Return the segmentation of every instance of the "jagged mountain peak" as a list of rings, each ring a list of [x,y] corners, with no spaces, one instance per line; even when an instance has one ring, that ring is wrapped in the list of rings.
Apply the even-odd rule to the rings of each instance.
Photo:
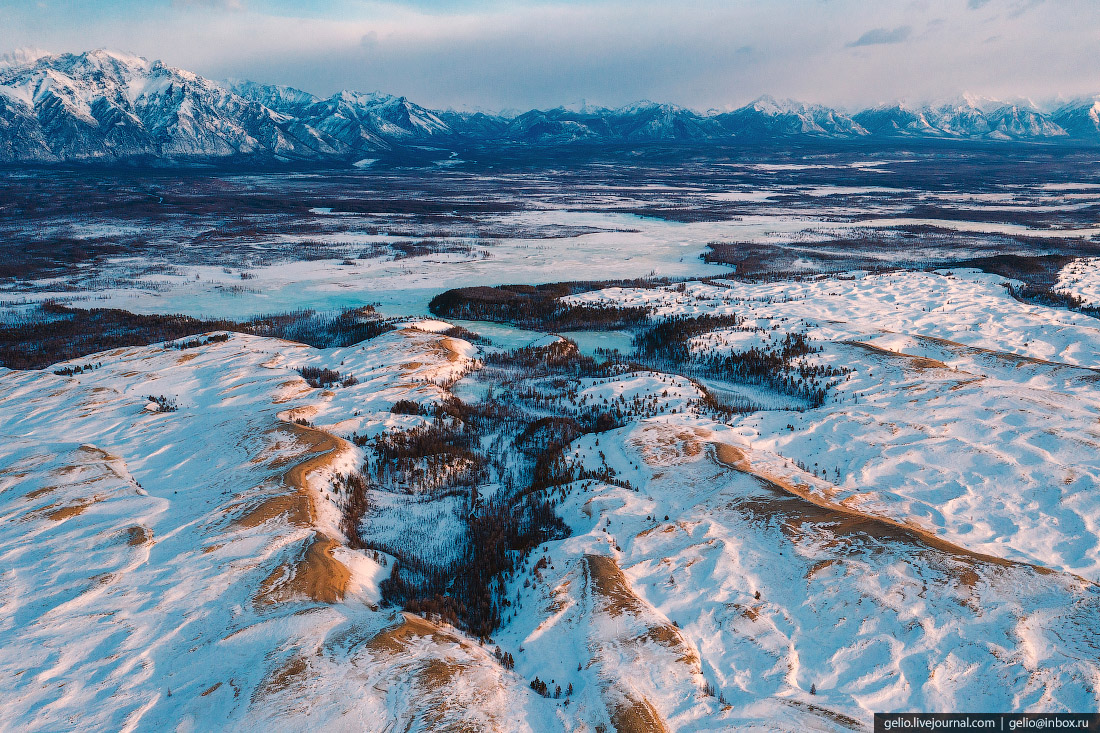
[[[785,99],[779,100],[769,95],[762,95],[740,109],[750,109],[761,113],[770,115],[793,114],[803,113],[813,108],[812,106],[792,99]]]
[[[1064,140],[1090,144],[1100,143],[1100,96],[1062,100],[1045,110],[1027,98],[1001,100],[969,94],[929,103],[892,102],[851,113],[836,108],[764,95],[736,109],[701,113],[678,105],[644,100],[612,109],[583,102],[553,109],[501,114],[432,111],[396,94],[344,90],[324,98],[293,87],[244,81],[214,82],[195,73],[136,55],[105,49],[55,55],[32,49],[10,53],[0,59],[0,160],[90,160],[144,157],[206,159],[237,156],[310,159],[347,159],[411,145],[453,146],[457,144],[521,143],[538,145],[583,142],[686,140],[718,142],[739,139],[902,137],[1029,141]]]
[[[312,94],[291,86],[259,83],[247,80],[240,80],[232,79],[225,82],[226,89],[244,98],[258,102],[278,112],[291,113],[297,108],[318,102],[319,98]]]
[[[52,71],[77,79],[89,79],[99,74],[109,75],[117,81],[124,81],[129,77],[148,74],[155,71],[175,75],[190,80],[199,79],[194,73],[181,69],[170,68],[159,61],[151,61],[138,55],[105,49],[96,49],[81,53],[48,54],[39,57],[28,65],[32,70],[40,72]]]
[[[610,108],[597,104],[593,104],[584,98],[579,100],[559,106],[557,109],[572,113],[581,114],[601,114],[610,111]],[[510,116],[515,117],[519,113],[513,112]],[[500,113],[503,115],[507,113]]]
[[[680,106],[668,103],[660,103],[648,100],[641,100],[625,105],[614,110],[618,114],[632,114],[636,113],[658,111],[666,113],[695,113],[688,109]]]
[[[398,102],[405,101],[405,98],[383,93],[378,91],[368,92],[363,92],[345,89],[338,92],[330,97],[331,100],[343,104],[354,106],[375,106],[383,104],[392,104]]]

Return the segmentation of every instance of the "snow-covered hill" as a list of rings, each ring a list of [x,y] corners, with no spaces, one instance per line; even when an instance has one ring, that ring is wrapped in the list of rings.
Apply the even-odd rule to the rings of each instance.
[[[548,500],[565,530],[512,555],[516,565],[489,579],[499,623],[480,639],[448,624],[428,606],[418,616],[386,602],[394,581],[456,562],[480,512],[507,489],[502,481],[413,490],[423,473],[402,469],[409,486],[395,491],[376,470],[362,515],[352,515],[349,478],[384,435],[462,420],[448,390],[488,396],[508,367],[446,332],[449,324],[427,320],[346,348],[323,350],[239,333],[180,349],[165,345],[114,349],[37,372],[0,370],[0,672],[11,682],[0,691],[3,718],[21,729],[313,729],[565,731],[866,730],[875,711],[920,710],[1078,711],[1096,709],[1100,636],[1097,361],[1100,333],[1087,316],[1014,301],[996,276],[961,270],[847,276],[780,283],[703,282],[649,289],[613,289],[573,296],[571,302],[645,305],[655,316],[740,313],[742,322],[691,338],[692,351],[717,355],[807,332],[821,348],[804,361],[850,367],[823,405],[799,411],[766,410],[717,418],[703,407],[701,385],[680,375],[621,367],[587,376],[539,369],[574,352],[557,336],[541,338],[487,415],[528,440],[569,420],[525,420],[507,405],[536,404],[542,414],[594,405],[620,416],[618,427],[570,435],[562,445],[556,480],[519,491]],[[493,476],[502,475],[516,452],[500,434],[462,444],[495,446]],[[307,368],[340,370],[329,386],[309,386]],[[1083,292],[1096,275],[1085,268],[1063,281]],[[448,472],[462,461],[453,457],[428,469]]]
[[[700,285],[683,289],[613,290],[574,296],[574,302],[644,305],[660,315],[736,312],[778,339],[788,329],[805,329],[825,344],[820,361],[852,367],[830,404],[799,414],[761,411],[736,422],[754,446],[797,457],[831,484],[823,491],[845,505],[920,526],[974,550],[1083,575],[1093,581],[1100,580],[1100,503],[1095,490],[1100,464],[1096,459],[1100,436],[1095,427],[1100,411],[1094,387],[1100,358],[1100,332],[1096,319],[1077,313],[1020,303],[1002,286],[1004,278],[967,271],[939,274],[910,272],[836,280],[827,277],[801,283]],[[1063,287],[1085,293],[1095,273],[1075,264]],[[696,347],[707,352],[730,350],[731,335],[721,333],[697,340]]]
[[[134,159],[206,160],[242,157],[281,160],[353,160],[366,154],[414,145],[499,144],[551,145],[576,142],[769,140],[804,137],[823,139],[915,137],[1013,141],[1065,140],[1085,144],[1100,144],[1100,125],[1094,98],[1071,101],[1046,112],[1029,103],[1007,103],[966,97],[950,103],[927,106],[887,105],[850,114],[831,108],[763,97],[734,111],[701,113],[673,105],[642,102],[615,109],[597,108],[534,110],[515,116],[430,111],[400,96],[343,91],[324,99],[294,88],[243,81],[220,83],[145,58],[104,50],[52,56],[39,51],[10,54],[0,61],[0,161],[104,161]]]
[[[478,643],[379,605],[379,583],[392,571],[393,559],[350,547],[340,524],[341,498],[333,478],[355,468],[362,451],[331,432],[305,424],[321,415],[346,418],[340,429],[370,432],[408,420],[389,411],[395,401],[439,399],[438,381],[453,379],[469,367],[470,345],[410,328],[385,335],[363,346],[319,352],[297,344],[236,334],[192,349],[145,347],[118,349],[86,358],[96,367],[73,376],[0,370],[0,549],[3,559],[0,575],[0,668],[9,682],[0,698],[5,726],[41,730],[252,729],[269,716],[278,730],[302,729],[327,721],[385,720],[410,707],[447,725],[503,717],[503,730],[531,730],[523,708],[537,698],[518,676],[506,673]],[[294,369],[313,364],[335,365],[360,381],[334,390],[311,389]],[[165,397],[159,409],[148,397]],[[464,704],[476,696],[485,707]]]

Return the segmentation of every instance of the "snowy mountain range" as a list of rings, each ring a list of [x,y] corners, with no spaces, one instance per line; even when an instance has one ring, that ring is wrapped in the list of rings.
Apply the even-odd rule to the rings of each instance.
[[[350,160],[413,146],[447,147],[458,145],[553,145],[583,142],[688,141],[763,141],[788,138],[848,139],[923,138],[1100,144],[1100,96],[1077,99],[1045,111],[1030,103],[1010,103],[966,97],[950,103],[926,106],[886,105],[850,114],[841,110],[764,97],[735,110],[699,112],[669,104],[642,102],[616,109],[597,107],[559,108],[506,115],[429,110],[398,96],[344,91],[324,99],[293,88],[247,82],[219,82],[155,61],[103,49],[76,54],[19,53],[0,58],[0,161],[103,161],[145,159],[200,160],[244,157],[272,160]]]

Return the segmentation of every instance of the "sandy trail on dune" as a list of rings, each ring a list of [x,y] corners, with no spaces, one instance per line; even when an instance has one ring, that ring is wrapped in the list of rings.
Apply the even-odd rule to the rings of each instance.
[[[282,485],[287,492],[266,498],[233,521],[234,526],[246,528],[255,527],[277,517],[283,517],[293,526],[315,528],[317,513],[314,493],[309,484],[309,474],[320,471],[330,471],[353,447],[346,441],[317,428],[292,422],[284,417],[278,429],[290,433],[305,450],[307,457],[288,468],[282,477]],[[341,545],[333,538],[318,531],[293,561],[281,565],[263,580],[254,600],[257,604],[266,605],[303,597],[322,603],[335,603],[344,599],[350,580],[350,571],[334,558],[333,551]]]
[[[1041,574],[1049,575],[1057,572],[1041,565],[1011,560],[975,551],[953,543],[924,528],[885,517],[864,513],[837,503],[811,491],[810,486],[754,467],[742,449],[732,445],[715,442],[712,457],[720,466],[751,475],[778,493],[808,502],[816,511],[804,505],[800,513],[806,521],[825,522],[836,525],[833,533],[860,533],[880,541],[906,544],[936,550],[967,566],[984,565],[1002,568],[1025,568]],[[962,570],[958,572],[960,582],[969,585],[976,579],[972,570]],[[1085,586],[1092,585],[1091,581],[1071,573],[1065,573]]]
[[[685,640],[679,630],[670,624],[647,622],[646,616],[657,616],[632,590],[627,579],[613,558],[603,555],[585,554],[584,566],[587,583],[602,610],[613,617],[628,613],[646,624],[647,632],[635,638],[622,638],[617,642],[626,645],[652,641],[679,654],[677,661],[686,665],[692,674],[701,674],[699,656]],[[668,728],[652,704],[644,697],[625,689],[621,681],[609,681],[604,696],[613,725],[618,733],[666,733]]]
[[[322,603],[336,603],[343,600],[350,580],[349,570],[334,558],[333,551],[340,546],[335,540],[318,532],[301,555],[292,563],[285,563],[276,568],[262,583],[255,599],[258,604],[265,605],[283,602],[303,597]]]
[[[931,369],[951,369],[944,362],[937,360],[888,349],[873,344],[852,340],[840,342],[889,359],[902,360],[904,364],[913,369],[919,371]]]

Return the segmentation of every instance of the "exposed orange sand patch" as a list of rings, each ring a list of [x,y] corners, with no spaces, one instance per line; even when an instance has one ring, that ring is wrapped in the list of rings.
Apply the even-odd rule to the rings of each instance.
[[[1019,368],[1025,364],[1058,367],[1091,372],[1097,372],[1097,369],[1088,367],[1057,362],[1029,356],[968,345],[956,341],[935,337],[915,334],[914,338],[943,346],[950,347],[957,352],[986,355]]]
[[[746,472],[750,471],[751,467],[743,451],[733,445],[722,443],[715,443],[715,449],[717,462],[727,467]]]
[[[775,699],[788,705],[811,713],[829,720],[853,731],[862,731],[867,730],[861,721],[840,713],[825,708],[820,706],[794,699],[777,697]]]
[[[290,379],[279,384],[278,387],[280,391],[278,395],[272,400],[273,404],[280,404],[288,402],[310,391],[310,388],[304,379],[298,378]]]
[[[611,721],[617,733],[667,733],[668,729],[651,703],[643,697],[638,698],[622,693],[623,699],[612,706],[611,712]]]
[[[432,657],[425,662],[415,671],[416,686],[420,692],[418,709],[428,730],[458,733],[483,733],[502,729],[497,722],[497,711],[483,706],[478,710],[470,710],[464,702],[457,699],[453,693],[468,667],[466,663]]]
[[[641,602],[629,587],[629,585],[614,559],[606,556],[586,554],[584,558],[587,571],[595,593],[603,599],[605,609],[611,616],[618,616],[626,612],[637,614],[642,611]]]
[[[860,535],[875,539],[885,544],[901,544],[940,551],[952,562],[944,568],[963,585],[968,586],[978,578],[971,568],[978,564],[1001,569],[1011,567],[1029,568],[1042,575],[1055,572],[1043,566],[1014,561],[974,551],[955,544],[919,526],[876,515],[867,514],[832,501],[810,491],[810,487],[754,468],[748,460],[734,463],[724,463],[716,450],[714,455],[717,461],[726,467],[752,475],[764,485],[781,494],[803,500],[802,504],[779,503],[753,499],[740,502],[742,508],[755,509],[767,516],[782,514],[787,517],[781,528],[797,539],[802,533],[801,526],[808,523],[811,527],[826,526],[835,539],[826,546],[840,545],[846,536]],[[1091,581],[1073,575],[1083,583],[1092,585]]]
[[[94,408],[109,404],[110,400],[81,399],[77,405],[82,408],[87,408],[84,413],[91,414],[95,411],[89,408]]]
[[[285,517],[288,522],[296,526],[308,527],[313,525],[314,519],[314,509],[312,499],[308,492],[303,489],[291,494],[273,496],[262,501],[247,512],[233,521],[235,525],[246,528],[256,527],[276,517]]]
[[[978,574],[973,569],[966,568],[957,574],[956,579],[961,586],[972,589],[976,586],[979,580]]]
[[[77,450],[105,461],[119,461],[123,459],[98,447],[90,444],[82,444]]]
[[[409,680],[416,688],[415,716],[430,730],[477,733],[503,729],[497,719],[501,712],[480,702],[497,693],[494,682],[476,677],[470,679],[466,673],[471,667],[464,654],[476,653],[471,645],[433,623],[411,613],[403,613],[401,622],[374,635],[365,646],[378,661],[389,661],[396,657],[396,666],[390,671],[395,681]],[[412,654],[404,654],[419,641],[430,640],[435,646],[427,656],[418,644]]]
[[[457,362],[464,358],[460,350],[460,346],[459,342],[451,338],[444,338],[441,343],[442,347],[448,352],[448,361],[452,363]]]
[[[703,443],[700,439],[710,436],[710,431],[701,428],[689,429],[685,428],[677,429],[660,425],[652,425],[647,427],[642,435],[631,439],[631,444],[641,452],[643,460],[647,465],[661,466],[674,465],[694,459],[703,451]]]
[[[546,609],[546,613],[549,615],[557,614],[562,610],[570,603],[569,595],[569,590],[572,584],[571,580],[565,580],[553,589],[551,599]]]
[[[857,492],[849,495],[839,502],[840,506],[858,511],[861,504],[868,500],[878,496],[873,492]],[[914,524],[913,526],[918,526]]]
[[[950,369],[947,365],[941,361],[890,350],[872,344],[856,341],[844,341],[843,343],[860,348],[881,356],[904,360],[905,365],[918,371],[933,369]]]
[[[838,563],[839,561],[834,558],[819,561],[812,566],[805,576],[807,580],[812,580],[817,574]]]
[[[467,667],[466,665],[444,660],[437,658],[430,658],[420,670],[418,675],[422,684],[429,690],[439,690],[454,681]]]
[[[462,345],[458,340],[448,337],[440,339],[438,334],[421,331],[411,328],[400,331],[406,338],[417,341],[424,345],[429,346],[431,350],[446,358],[449,363],[456,363],[466,358],[462,352]]]
[[[236,526],[253,527],[281,515],[291,524],[301,526],[314,526],[316,509],[308,481],[310,472],[331,468],[344,452],[351,449],[350,444],[321,430],[285,421],[279,428],[290,433],[309,456],[287,470],[282,477],[283,484],[292,492],[267,498],[234,521]],[[350,573],[347,567],[335,559],[333,552],[340,545],[334,539],[318,531],[295,562],[281,564],[263,580],[254,600],[259,605],[278,603],[301,597],[324,603],[337,603],[345,597],[350,580]]]
[[[344,452],[352,450],[351,443],[318,429],[291,423],[286,426],[300,442],[308,446],[309,452],[316,454],[290,468],[284,476],[285,483],[296,488],[308,488],[307,477],[311,472],[330,468]]]
[[[397,653],[403,651],[415,638],[428,638],[437,642],[449,642],[465,646],[464,642],[435,624],[419,616],[406,612],[402,612],[403,622],[380,632],[367,642],[367,648],[377,652],[382,651]]]
[[[283,664],[270,672],[252,696],[252,703],[258,702],[265,695],[276,693],[305,682],[309,671],[309,665],[307,660],[299,654],[295,654]]]
[[[318,429],[288,422],[280,425],[280,429],[291,433],[299,444],[304,446],[307,452],[313,455],[289,468],[283,476],[283,484],[294,492],[272,496],[264,499],[234,521],[236,525],[248,528],[257,526],[277,516],[285,516],[290,523],[299,526],[313,526],[316,515],[312,494],[309,489],[307,477],[311,472],[330,468],[344,451],[351,449],[350,443]],[[297,410],[290,410],[291,415]]]
[[[152,530],[140,525],[136,525],[126,529],[125,533],[127,536],[127,544],[131,546],[138,546],[144,544],[152,539]]]
[[[328,536],[317,533],[302,555],[293,565],[283,563],[262,582],[256,598],[257,603],[267,605],[304,597],[323,603],[335,603],[341,601],[346,593],[350,578],[349,570],[332,556],[332,551],[340,545]]]
[[[297,425],[294,421],[302,419],[305,420],[311,420],[319,411],[319,407],[312,405],[309,405],[290,409],[280,414],[280,418],[289,423]]]
[[[84,512],[87,508],[98,501],[98,497],[90,499],[80,500],[74,504],[68,505],[52,511],[46,512],[45,516],[49,519],[55,521],[60,521],[77,516]]]
[[[743,606],[739,604],[733,604],[733,609],[740,611],[741,615],[751,621],[756,621],[759,617],[759,612],[756,607],[748,606]]]
[[[600,555],[585,554],[584,558],[587,574],[594,592],[602,602],[603,609],[613,617],[627,613],[637,616],[642,616],[646,610],[645,604],[631,589],[628,581],[613,558]],[[689,665],[695,670],[699,665],[699,659],[692,649],[686,642],[678,629],[670,624],[650,624],[648,630],[635,641],[645,638],[655,642],[680,654],[678,661]]]
[[[58,485],[49,485],[47,486],[33,490],[25,494],[25,499],[32,500],[50,493],[60,488]]]

